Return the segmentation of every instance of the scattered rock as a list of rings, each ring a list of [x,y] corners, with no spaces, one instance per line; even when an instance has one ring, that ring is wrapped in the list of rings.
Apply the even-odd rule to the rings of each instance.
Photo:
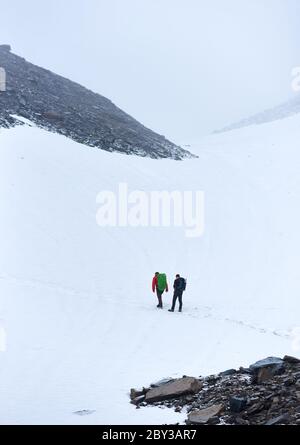
[[[63,115],[59,114],[61,113],[54,112],[48,111],[50,112],[45,112],[43,113],[43,117],[45,117],[47,119],[54,121],[63,121],[64,119]],[[21,104],[25,106],[26,104],[26,102],[23,98],[23,104],[21,101]]]
[[[90,415],[96,412],[95,410],[80,410],[82,411],[77,411],[73,413],[73,414],[81,416],[85,416]]]
[[[132,388],[130,391],[130,396],[131,400],[133,400],[141,396],[146,395],[146,394],[149,389],[145,388],[141,389],[136,389]]]
[[[284,414],[284,415],[279,416],[275,418],[268,420],[264,425],[270,426],[282,424],[286,424],[289,420],[289,416],[288,414]]]
[[[210,425],[218,425],[220,422],[220,418],[216,416],[215,417],[211,417],[208,421],[207,424]]]
[[[235,420],[236,425],[249,425],[249,421],[246,420],[240,417],[236,417]]]
[[[234,369],[231,369],[220,373],[219,375],[222,377],[225,377],[234,375],[238,372]]]
[[[215,384],[219,381],[217,380],[220,380],[220,376],[214,375],[213,375],[206,377],[204,380],[204,381],[209,383],[211,384]]]
[[[139,396],[131,400],[131,404],[138,406],[139,405],[145,401],[145,397],[147,396],[144,395],[140,395],[142,396]]]
[[[250,415],[256,414],[262,411],[265,407],[264,403],[255,403],[257,404],[253,404],[247,411],[247,414]]]

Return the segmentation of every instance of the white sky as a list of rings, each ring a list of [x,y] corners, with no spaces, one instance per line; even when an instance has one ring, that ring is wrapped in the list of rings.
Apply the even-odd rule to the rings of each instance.
[[[189,143],[218,128],[286,100],[294,94],[291,88],[291,69],[300,65],[300,0],[62,0],[15,0],[11,2],[0,0],[1,27],[0,32],[0,43],[11,43],[14,52],[33,62],[83,84],[109,98],[118,106],[152,129],[181,144]]]

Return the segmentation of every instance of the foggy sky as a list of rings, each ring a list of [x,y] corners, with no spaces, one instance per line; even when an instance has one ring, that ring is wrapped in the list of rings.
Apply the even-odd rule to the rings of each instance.
[[[24,57],[30,61],[76,81],[109,98],[117,105],[147,126],[180,144],[186,144],[199,140],[201,136],[249,115],[275,105],[293,96],[291,85],[291,69],[300,65],[300,0],[62,0],[15,0],[11,2],[0,0],[0,12],[1,18],[0,43],[11,43],[13,52]]]

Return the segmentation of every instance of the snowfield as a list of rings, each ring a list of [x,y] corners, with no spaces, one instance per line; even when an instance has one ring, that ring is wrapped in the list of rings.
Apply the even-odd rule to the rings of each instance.
[[[234,367],[244,366],[270,355],[297,354],[293,331],[299,324],[300,294],[300,174],[300,115],[281,120],[208,137],[193,148],[200,158],[179,162],[168,160],[159,161],[115,154],[85,147],[61,136],[27,125],[0,131],[0,197],[1,207],[0,230],[0,331],[6,334],[6,350],[0,353],[0,424],[155,424],[183,422],[186,416],[167,409],[151,408],[136,409],[129,403],[128,390],[168,377],[207,375]],[[186,238],[182,228],[101,228],[96,224],[97,196],[102,189],[116,191],[120,182],[128,183],[130,190],[200,190],[205,192],[205,234],[200,238]],[[167,273],[170,285],[178,271],[189,280],[184,299],[184,313],[170,314],[171,293],[165,296],[165,311],[156,310],[156,298],[151,291],[152,275],[157,270]],[[83,410],[91,410],[85,415],[73,414]]]

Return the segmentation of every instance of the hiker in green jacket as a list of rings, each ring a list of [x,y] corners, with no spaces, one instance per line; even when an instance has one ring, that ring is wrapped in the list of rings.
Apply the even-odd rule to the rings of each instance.
[[[154,294],[156,290],[158,301],[157,309],[158,308],[162,309],[163,307],[162,296],[165,291],[168,292],[168,286],[166,274],[162,273],[156,272],[154,278],[153,276],[152,285],[152,289]]]

